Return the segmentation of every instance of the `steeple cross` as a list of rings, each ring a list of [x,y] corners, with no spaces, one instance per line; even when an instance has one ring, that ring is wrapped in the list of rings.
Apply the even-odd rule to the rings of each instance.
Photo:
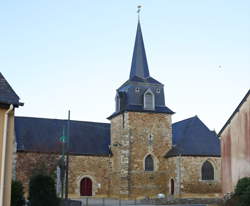
[[[137,7],[138,19],[140,19],[140,15],[141,7],[143,6],[139,5]]]

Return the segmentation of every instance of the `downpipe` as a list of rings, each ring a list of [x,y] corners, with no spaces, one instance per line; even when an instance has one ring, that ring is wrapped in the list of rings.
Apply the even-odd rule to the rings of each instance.
[[[5,165],[6,151],[7,138],[8,130],[8,126],[9,114],[14,108],[15,107],[11,104],[8,110],[6,111],[4,121],[3,139],[2,155],[1,168],[1,176],[0,193],[0,205],[3,206],[3,202],[4,188],[5,183],[4,178]]]

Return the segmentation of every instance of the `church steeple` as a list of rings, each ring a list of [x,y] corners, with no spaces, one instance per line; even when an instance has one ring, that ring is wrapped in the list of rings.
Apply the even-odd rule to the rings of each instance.
[[[124,112],[128,111],[137,112],[164,113],[169,114],[174,114],[165,104],[164,89],[164,85],[150,76],[148,67],[146,54],[141,29],[140,20],[138,19],[137,29],[134,47],[131,68],[129,80],[128,80],[117,89],[116,94],[116,111],[107,119],[111,119],[116,116]]]
[[[141,29],[140,20],[138,20],[137,30],[136,35],[134,48],[132,61],[130,75],[130,79],[133,79],[135,76],[140,78],[145,79],[149,77],[149,71],[148,67],[146,54],[144,46],[143,38]]]

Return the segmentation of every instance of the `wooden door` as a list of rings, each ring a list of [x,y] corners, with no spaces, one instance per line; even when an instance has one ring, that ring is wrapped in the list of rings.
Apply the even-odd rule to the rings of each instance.
[[[90,178],[84,178],[81,180],[80,187],[80,195],[83,196],[92,196],[92,182]]]

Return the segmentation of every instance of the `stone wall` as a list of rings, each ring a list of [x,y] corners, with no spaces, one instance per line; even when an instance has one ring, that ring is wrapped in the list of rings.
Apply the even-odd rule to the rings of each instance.
[[[80,182],[84,177],[88,177],[92,180],[93,186],[93,195],[100,196],[109,196],[110,180],[110,157],[94,156],[70,156],[69,163],[70,170],[69,171],[69,197],[80,197]],[[27,195],[29,182],[30,177],[36,173],[41,171],[49,174],[56,178],[56,169],[59,155],[55,154],[39,153],[25,152],[18,152],[16,155],[16,179],[22,181],[26,193]]]
[[[70,159],[69,183],[69,193],[71,197],[80,197],[80,183],[83,178],[86,177],[90,178],[92,181],[92,195],[95,196],[111,196],[109,188],[111,188],[111,182],[110,182],[112,177],[110,171],[111,171],[110,164],[111,160],[110,157],[98,156],[71,156]]]
[[[154,197],[157,193],[163,193],[170,196],[170,180],[173,179],[175,183],[174,193],[176,197],[181,197],[190,196],[194,197],[207,196],[214,196],[215,194],[220,192],[220,158],[192,157],[171,157],[173,158],[163,159],[158,161],[156,167],[156,171],[152,172],[148,172],[144,171],[143,160],[133,160],[133,165],[130,167],[134,170],[129,171],[129,184],[130,198]],[[90,156],[71,156],[70,159],[69,184],[69,197],[80,198],[80,183],[83,177],[87,177],[91,179],[93,184],[93,196],[106,197],[124,197],[117,193],[120,173],[120,171],[117,175],[111,167],[115,159],[114,157]],[[56,163],[58,160],[59,156],[54,154],[17,152],[16,178],[21,181],[24,185],[26,193],[28,189],[29,178],[34,174],[34,172],[44,167],[44,163],[46,163],[46,171],[55,176]],[[201,169],[202,163],[208,159],[215,167],[215,181],[201,181]],[[140,152],[138,152],[138,157],[141,157]]]
[[[28,191],[30,177],[36,173],[41,171],[52,175],[55,177],[56,176],[55,172],[59,156],[60,155],[43,153],[25,152],[17,152],[16,155],[16,163],[15,167],[16,171],[16,179],[22,182],[24,187],[25,192],[27,193]]]
[[[175,161],[176,168],[175,173],[175,195],[178,197],[206,197],[219,196],[221,192],[221,177],[220,173],[221,165],[221,157],[194,157],[188,156],[184,157],[178,156],[180,157],[173,157],[168,159],[174,159],[171,161]],[[203,163],[208,160],[214,167],[214,176],[215,176],[214,180],[202,180],[201,175],[201,170]]]
[[[166,165],[164,156],[171,146],[172,131],[171,124],[171,115],[150,113],[128,112],[117,116],[111,120],[111,147],[113,154],[113,171],[115,184],[114,185],[113,190],[118,196],[126,198],[143,197],[151,197],[156,195],[159,193],[165,193],[168,189],[168,182],[166,172],[172,169],[171,165]],[[150,172],[144,170],[144,161],[147,155],[151,154],[154,160],[154,171]]]

